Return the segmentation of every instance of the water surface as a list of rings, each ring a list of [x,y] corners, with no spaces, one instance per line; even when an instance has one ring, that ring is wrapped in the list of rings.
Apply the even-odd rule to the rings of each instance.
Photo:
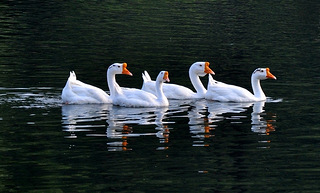
[[[66,2],[8,1],[0,3],[0,124],[1,128],[0,147],[2,158],[0,162],[0,191],[6,192],[210,192],[318,192],[319,186],[320,103],[319,90],[319,3],[315,1],[302,2],[298,1],[258,2],[201,1],[163,2],[148,1],[130,2],[97,1],[70,3]],[[97,86],[107,91],[106,68],[114,62],[128,62],[128,68],[135,76],[116,76],[120,86],[140,88],[142,84],[141,72],[146,69],[154,79],[160,70],[169,70],[171,82],[193,88],[188,78],[188,67],[195,61],[208,61],[216,74],[214,78],[220,81],[241,86],[251,90],[250,77],[253,70],[259,67],[268,67],[278,80],[263,80],[262,87],[269,99],[265,102],[245,103],[222,103],[204,100],[170,100],[170,106],[165,108],[127,108],[109,105],[63,105],[60,96],[70,70],[74,70],[81,81]],[[201,79],[207,85],[207,76]]]

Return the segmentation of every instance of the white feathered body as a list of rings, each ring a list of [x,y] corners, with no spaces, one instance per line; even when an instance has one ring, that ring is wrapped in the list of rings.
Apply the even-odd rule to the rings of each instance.
[[[208,83],[207,92],[205,98],[210,100],[214,100],[224,102],[249,102],[264,101],[266,100],[266,96],[263,91],[260,84],[260,80],[271,79],[276,79],[276,77],[272,74],[271,73],[269,68],[258,68],[252,73],[251,78],[251,85],[253,90],[253,94],[246,89],[238,86],[227,84],[214,80],[210,74]]]
[[[168,100],[164,98],[160,99],[155,96],[155,95],[145,91],[139,89],[131,88],[121,88],[122,90],[122,94],[117,94],[113,97],[112,97],[114,106],[115,105],[127,107],[155,107],[168,106],[169,104]]]
[[[161,71],[157,77],[156,88],[156,93],[155,95],[151,93],[139,89],[131,88],[123,88],[118,85],[115,78],[116,74],[122,74],[133,75],[126,69],[127,63],[119,64],[121,63],[115,63],[108,68],[107,75],[107,79],[111,97],[114,105],[122,106],[127,107],[156,107],[169,106],[168,100],[163,93],[162,86],[164,81],[169,81],[168,75],[168,71]]]
[[[203,77],[207,74],[214,74],[214,73],[209,67],[209,62],[195,62],[190,66],[189,71],[189,77],[192,84],[196,92],[184,86],[179,85],[175,84],[165,83],[163,85],[163,91],[166,97],[170,99],[191,99],[204,98],[205,96],[206,90],[201,81],[199,77]],[[143,79],[143,83],[142,90],[155,94],[155,81],[152,81],[150,76],[146,70],[142,75]]]
[[[175,84],[167,83],[163,83],[163,92],[165,96],[169,99],[185,99],[198,98],[202,98],[205,96],[200,96],[202,95],[196,93],[190,89],[184,86],[179,85]],[[151,78],[147,71],[145,71],[142,75],[143,79],[143,83],[142,90],[154,94],[156,94],[156,88],[155,90],[156,81],[151,80]]]
[[[197,94],[190,89],[186,87],[180,85],[168,83],[164,83],[163,86],[163,91],[165,95],[168,99],[186,99],[195,98]],[[155,81],[150,80],[146,80],[143,85],[142,90],[154,94],[156,93],[155,88]],[[201,98],[200,96],[199,98]]]
[[[112,103],[112,101],[110,97],[106,92],[99,88],[82,82],[76,79],[76,74],[72,71],[64,88],[63,89],[61,97],[64,103],[69,104],[80,104],[101,103]]]
[[[205,98],[210,100],[214,100],[224,102],[249,102],[256,101],[256,97],[250,92],[248,90],[238,86],[223,83],[215,80],[209,75],[209,79],[207,91]]]

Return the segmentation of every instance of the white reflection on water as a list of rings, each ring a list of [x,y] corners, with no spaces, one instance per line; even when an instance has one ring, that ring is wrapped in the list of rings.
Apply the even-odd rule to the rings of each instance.
[[[76,132],[83,132],[94,131],[95,128],[100,127],[105,127],[105,125],[98,124],[94,124],[95,121],[98,121],[108,119],[108,112],[112,107],[112,105],[108,104],[94,105],[96,104],[90,104],[86,105],[63,105],[62,108],[62,125],[63,131],[71,133],[70,134],[70,136],[66,136],[66,138],[77,138]]]
[[[228,119],[232,123],[242,123],[241,119],[245,119],[248,117],[244,115],[238,115],[239,113],[247,111],[252,105],[251,122],[251,126],[252,124],[251,130],[256,133],[267,134],[272,131],[274,131],[274,127],[272,123],[276,117],[275,114],[271,113],[268,114],[272,115],[273,119],[267,120],[265,120],[264,116],[266,115],[264,109],[266,101],[255,102],[249,103],[228,103],[212,102],[208,101],[207,103],[208,107],[208,111],[209,113],[208,118],[210,122],[216,122],[221,121],[224,119]],[[232,113],[229,117],[224,115],[228,113]],[[271,101],[269,102],[273,102],[275,101]]]
[[[103,105],[99,104],[81,105],[62,105],[62,123],[63,131],[67,132],[71,135],[66,136],[66,138],[77,138],[77,132],[87,132],[86,136],[95,137],[107,137],[108,141],[108,150],[112,151],[129,150],[127,140],[131,137],[152,136],[156,136],[159,140],[160,146],[156,149],[161,150],[169,148],[165,144],[169,142],[170,127],[168,125],[173,124],[175,122],[163,121],[171,115],[183,112],[186,108],[183,103],[176,101],[170,107],[138,108],[130,108],[115,106],[108,104]],[[153,125],[155,129],[148,132],[137,132],[142,125]],[[99,127],[106,127],[106,131],[105,134],[97,134],[95,130]],[[101,123],[101,121],[105,121],[105,125]]]
[[[86,136],[91,137],[105,137],[108,139],[107,144],[109,151],[118,151],[131,150],[128,139],[133,137],[150,136],[156,136],[159,140],[159,146],[156,150],[163,150],[168,149],[168,145],[171,131],[174,126],[175,122],[169,120],[176,118],[188,118],[187,124],[193,139],[193,146],[209,146],[208,139],[214,137],[213,131],[218,127],[218,123],[225,120],[231,124],[238,124],[248,119],[249,114],[245,112],[252,108],[251,119],[251,131],[262,135],[266,135],[275,130],[272,124],[276,117],[271,113],[270,119],[266,121],[266,115],[264,111],[265,102],[245,103],[225,103],[202,100],[172,100],[169,107],[161,108],[130,108],[115,106],[109,104],[101,105],[62,105],[62,123],[63,131],[70,133],[66,138],[77,138],[77,132],[86,132]],[[144,125],[152,125],[153,130],[147,129],[142,129],[148,132],[140,132]],[[96,133],[99,127],[107,128],[105,133]]]
[[[65,138],[77,138],[79,133],[85,133],[85,136],[104,137],[108,139],[108,146],[109,150],[129,150],[128,146],[127,139],[131,137],[150,136],[156,136],[159,140],[159,145],[158,150],[163,150],[168,148],[168,144],[170,140],[170,134],[175,125],[175,118],[184,118],[188,120],[186,124],[189,128],[194,140],[194,146],[207,146],[210,145],[204,141],[206,139],[214,137],[213,130],[217,128],[217,122],[224,120],[229,120],[231,124],[241,123],[241,119],[248,118],[241,113],[247,111],[253,104],[252,121],[252,131],[261,134],[267,135],[274,130],[273,122],[275,115],[270,119],[265,119],[266,114],[263,110],[265,103],[222,103],[203,100],[171,100],[169,108],[129,108],[113,106],[109,104],[89,105],[63,105],[60,96],[61,90],[55,88],[47,87],[13,88],[6,88],[0,87],[0,104],[5,104],[10,105],[14,109],[22,109],[43,108],[47,109],[61,107],[62,115],[62,120],[61,120],[63,131],[69,134]],[[155,129],[145,132],[138,132],[143,125],[151,125]],[[106,128],[104,133],[97,133],[98,128]],[[282,100],[276,100],[268,99],[266,103],[273,102],[281,102]],[[49,113],[42,113],[45,118]],[[27,122],[27,124],[37,124],[34,122]],[[232,115],[225,116],[229,113],[233,113]]]
[[[265,101],[260,101],[262,102],[255,102],[253,106],[253,111],[251,114],[251,118],[252,122],[251,123],[252,125],[251,130],[254,132],[258,133],[267,134],[273,127],[271,123],[267,123],[267,121],[263,118],[264,112]]]
[[[128,150],[128,138],[132,137],[151,136],[156,136],[159,140],[159,145],[158,150],[162,150],[167,149],[170,141],[170,134],[175,126],[175,119],[186,119],[186,126],[189,130],[193,141],[193,146],[209,146],[211,141],[205,139],[214,139],[214,130],[220,127],[219,122],[225,121],[231,124],[240,124],[246,122],[251,119],[251,131],[261,136],[267,136],[271,132],[275,131],[274,123],[276,119],[276,114],[269,111],[265,112],[264,108],[267,103],[275,103],[282,102],[282,99],[274,99],[268,98],[266,102],[244,103],[225,103],[202,100],[170,100],[170,106],[167,108],[129,108],[113,106],[109,104],[89,105],[63,105],[60,97],[61,91],[54,88],[48,87],[16,88],[0,88],[0,104],[5,104],[10,105],[12,109],[25,109],[42,108],[47,109],[61,107],[62,113],[62,120],[61,120],[63,131],[69,134],[64,138],[77,138],[80,133],[92,137],[106,137],[109,151]],[[266,144],[271,141],[263,137],[257,142]],[[139,132],[142,127],[149,129],[141,129],[147,132]],[[41,113],[44,117],[48,116],[48,113]],[[150,125],[153,129],[149,127],[143,127],[145,125]],[[27,122],[30,125],[36,122]],[[252,110],[251,114],[246,111]],[[103,132],[100,131],[103,127]]]
[[[188,112],[189,122],[188,122],[190,130],[191,135],[192,133],[192,138],[194,139],[193,144],[193,146],[208,146],[210,145],[205,143],[205,139],[210,138],[215,136],[211,134],[210,133],[211,130],[214,130],[214,126],[209,126],[207,114],[207,105],[205,101],[206,100],[199,100],[195,102],[194,101],[193,107]]]
[[[223,102],[207,101],[208,111],[209,113],[208,118],[210,121],[211,122],[216,122],[221,121],[225,119],[229,119],[235,122],[236,124],[235,120],[238,120],[242,118],[246,118],[246,116],[239,116],[238,114],[242,112],[245,112],[249,107],[253,105],[253,103],[229,103]],[[232,115],[229,117],[223,116],[227,113],[232,113],[237,115]]]
[[[206,139],[214,137],[213,131],[219,126],[215,123],[222,121],[226,119],[231,120],[232,124],[238,123],[239,119],[247,117],[245,116],[239,116],[239,113],[244,112],[253,104],[251,103],[224,103],[213,101],[208,101],[203,99],[195,102],[192,109],[188,111],[189,123],[190,132],[194,140],[193,142],[193,146],[210,146],[205,140]],[[226,116],[227,113],[233,113],[237,115]]]
[[[167,144],[169,141],[171,126],[176,122],[170,121],[164,121],[167,119],[173,117],[184,117],[184,115],[177,115],[182,113],[186,113],[192,100],[172,100],[169,107],[162,107],[140,108],[130,108],[115,106],[112,107],[109,112],[109,116],[106,121],[108,124],[106,135],[109,139],[117,139],[121,141],[116,141],[108,142],[108,151],[115,151],[132,150],[126,146],[128,146],[127,139],[131,137],[150,136],[156,136],[159,140],[159,146],[156,150],[164,150],[169,148]],[[156,128],[151,132],[143,133],[139,133],[135,130],[139,130],[139,125],[152,125]]]
[[[50,87],[41,87],[19,88],[8,88],[0,87],[1,96],[0,100],[0,104],[4,104],[4,103],[13,105],[12,106],[12,108],[22,108],[26,109],[35,108],[48,108],[57,107],[61,106],[61,101],[60,96],[54,88]]]
[[[108,150],[110,151],[131,150],[127,148],[128,143],[127,140],[128,137],[137,137],[145,135],[153,135],[153,133],[133,133],[132,127],[129,126],[129,124],[136,124],[147,125],[151,121],[154,116],[149,110],[156,110],[152,108],[148,110],[141,108],[133,109],[135,108],[125,108],[114,106],[113,107],[110,112],[109,111],[110,115],[107,121],[108,125],[106,132],[106,136],[110,139],[113,139],[113,141],[107,143],[108,145]]]
[[[260,135],[269,135],[269,133],[275,131],[273,124],[275,122],[276,116],[274,113],[268,112],[268,116],[265,112],[264,108],[266,101],[247,103],[229,103],[210,101],[203,100],[199,100],[194,103],[192,109],[188,111],[189,123],[190,132],[195,140],[193,146],[209,146],[209,144],[205,142],[205,139],[214,137],[213,132],[218,126],[218,122],[225,120],[232,124],[240,124],[244,121],[248,119],[246,111],[250,110],[252,107],[251,120],[251,131]],[[269,103],[274,102],[281,102],[281,99],[274,100],[269,98],[267,102]],[[258,141],[259,143],[264,142],[271,142],[268,140],[264,140],[262,141]]]

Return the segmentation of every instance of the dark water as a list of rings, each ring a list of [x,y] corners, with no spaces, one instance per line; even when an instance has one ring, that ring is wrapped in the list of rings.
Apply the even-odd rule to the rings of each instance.
[[[319,92],[320,30],[319,1],[240,2],[234,1],[188,1],[172,2],[150,1],[81,1],[75,2],[53,1],[31,1],[5,1],[0,3],[0,153],[0,192],[7,192],[310,192],[319,192],[320,168],[320,99]],[[119,85],[140,88],[142,83],[141,72],[147,69],[153,78],[161,70],[169,70],[171,82],[192,87],[188,77],[188,67],[195,61],[209,61],[216,74],[215,79],[250,89],[250,75],[256,67],[269,67],[278,80],[266,80],[261,84],[268,98],[267,102],[251,103],[221,103],[203,100],[171,100],[169,108],[125,108],[108,105],[62,105],[60,95],[70,71],[74,69],[80,80],[108,90],[105,77],[107,67],[114,62],[127,62],[133,77],[118,76]],[[207,76],[202,81],[207,85]]]

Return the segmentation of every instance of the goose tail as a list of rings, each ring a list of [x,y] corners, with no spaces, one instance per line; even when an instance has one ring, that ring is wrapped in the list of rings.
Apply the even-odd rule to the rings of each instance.
[[[144,73],[142,73],[142,77],[144,82],[152,81],[151,80],[151,78],[147,71],[144,71]]]

